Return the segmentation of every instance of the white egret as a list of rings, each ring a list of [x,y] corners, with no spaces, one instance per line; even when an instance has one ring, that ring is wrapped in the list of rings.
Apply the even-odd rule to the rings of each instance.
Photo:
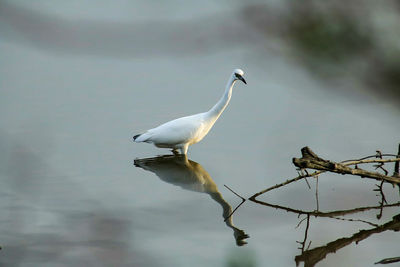
[[[243,76],[244,72],[240,69],[235,69],[231,75],[226,86],[224,93],[220,99],[209,111],[189,116],[179,118],[165,123],[155,128],[147,130],[146,132],[134,136],[133,138],[134,142],[144,142],[153,144],[157,147],[164,148],[171,148],[174,154],[178,154],[178,149],[181,153],[186,155],[189,146],[200,141],[205,137],[228,104],[232,94],[232,89],[236,81],[240,80],[247,84]]]

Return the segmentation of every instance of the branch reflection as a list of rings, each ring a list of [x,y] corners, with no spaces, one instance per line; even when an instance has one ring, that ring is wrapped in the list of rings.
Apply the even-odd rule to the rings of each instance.
[[[222,206],[223,212],[223,217],[227,226],[233,230],[234,237],[238,246],[242,246],[248,243],[244,240],[249,237],[244,231],[233,225],[233,216],[228,216],[232,214],[232,208],[228,202],[226,202],[219,191],[217,186],[207,171],[198,163],[188,159],[185,155],[165,155],[152,158],[137,159],[133,162],[135,166],[154,173],[163,181],[171,184],[179,186],[184,189],[187,190],[204,193],[208,194],[215,201]]]
[[[304,263],[303,267],[310,267],[314,266],[319,262],[326,258],[327,254],[334,253],[354,242],[357,243],[371,236],[371,235],[381,233],[387,231],[393,231],[397,232],[400,231],[400,214],[393,217],[391,221],[379,225],[374,223],[359,219],[350,219],[342,217],[347,215],[374,210],[379,210],[379,213],[382,214],[383,209],[393,207],[400,207],[400,202],[389,204],[379,203],[381,205],[360,207],[346,210],[336,210],[327,212],[315,211],[309,211],[298,209],[294,209],[289,207],[268,203],[254,199],[250,199],[259,204],[273,208],[296,214],[300,221],[296,228],[300,226],[306,220],[306,226],[304,232],[304,239],[301,241],[296,241],[300,246],[301,254],[295,257],[296,265],[297,266],[302,262]],[[309,228],[311,228],[310,219],[311,216],[318,218],[318,217],[329,218],[337,220],[366,223],[374,228],[366,230],[365,229],[361,229],[349,237],[342,237],[330,242],[323,246],[317,247],[309,249],[311,242],[309,240],[307,244]],[[300,217],[305,215],[306,217],[300,220]],[[377,216],[378,221],[381,218]]]
[[[328,254],[333,253],[342,248],[345,247],[354,242],[357,243],[369,237],[374,234],[376,234],[387,231],[393,231],[397,232],[400,231],[400,213],[392,218],[392,220],[384,224],[378,226],[372,229],[366,230],[361,230],[349,237],[343,237],[331,242],[327,243],[326,245],[303,251],[301,254],[295,257],[296,265],[299,265],[300,262],[304,262],[304,267],[308,267],[315,266],[319,262],[325,258]]]

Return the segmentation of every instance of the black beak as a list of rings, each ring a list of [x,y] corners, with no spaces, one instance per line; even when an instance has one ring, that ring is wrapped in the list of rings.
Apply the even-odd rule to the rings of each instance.
[[[241,76],[239,76],[238,79],[245,83],[247,86],[247,83],[245,79]]]

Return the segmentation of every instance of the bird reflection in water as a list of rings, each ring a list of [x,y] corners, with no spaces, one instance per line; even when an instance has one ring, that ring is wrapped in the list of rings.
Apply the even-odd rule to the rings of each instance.
[[[186,190],[205,193],[211,196],[211,198],[221,205],[223,209],[223,217],[227,226],[233,229],[234,237],[238,246],[242,246],[248,243],[244,240],[249,237],[244,231],[234,226],[232,216],[230,216],[232,212],[232,208],[228,202],[226,202],[219,191],[217,186],[206,170],[198,163],[188,159],[186,155],[165,155],[152,158],[138,159],[134,160],[134,165],[154,173],[162,180],[168,183],[176,185]]]

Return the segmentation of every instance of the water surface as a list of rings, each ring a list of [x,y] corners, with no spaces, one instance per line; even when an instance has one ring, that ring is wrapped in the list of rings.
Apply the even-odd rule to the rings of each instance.
[[[398,108],[361,91],[338,94],[332,86],[315,79],[299,65],[264,47],[265,38],[247,33],[259,43],[230,38],[236,34],[213,35],[214,42],[185,47],[184,51],[174,50],[174,43],[185,42],[185,35],[177,35],[170,39],[146,39],[151,45],[132,42],[132,47],[125,45],[119,50],[112,41],[107,47],[95,43],[55,45],[53,41],[26,35],[23,20],[13,21],[4,16],[2,30],[7,33],[0,43],[2,57],[1,68],[0,126],[1,170],[0,262],[6,266],[74,266],[81,265],[116,266],[227,266],[234,261],[242,260],[257,266],[295,266],[295,256],[301,254],[296,241],[303,241],[306,221],[296,228],[304,216],[246,201],[227,222],[222,217],[242,201],[224,186],[225,184],[246,198],[263,189],[298,175],[290,159],[300,155],[300,148],[307,145],[322,157],[338,161],[373,154],[378,149],[388,153],[396,153],[400,130]],[[145,168],[138,162],[170,152],[145,144],[134,144],[131,140],[133,135],[171,119],[207,110],[217,101],[232,70],[239,67],[244,70],[248,86],[236,84],[229,106],[206,138],[190,148],[187,161],[161,163]],[[380,199],[373,190],[375,182],[354,177],[328,175],[319,177],[319,211],[329,211],[379,205]],[[352,243],[327,256],[318,266],[367,266],[384,258],[398,256],[398,233],[388,230],[372,235],[358,244]],[[312,240],[310,249],[323,246],[342,237],[350,237],[362,229],[374,229],[372,225],[362,222],[310,217],[307,240]],[[47,6],[38,14],[37,7],[27,7],[27,2],[21,1],[14,5],[7,1],[7,6],[16,12],[23,6],[31,15],[53,14],[61,25],[79,17],[83,32],[91,30],[97,19],[107,23],[125,14],[124,20],[135,21],[119,7],[104,18],[97,14],[105,12],[95,8],[89,17],[73,12],[67,7]],[[303,180],[259,198],[270,203],[309,211],[316,210],[315,181],[310,179],[311,191]],[[390,222],[399,211],[398,207],[383,209],[382,217],[378,220],[379,208],[345,216],[351,219],[360,219],[380,225]],[[194,24],[212,16],[211,25],[226,25],[212,15],[223,8],[214,3],[207,3],[216,9],[204,10],[192,19]],[[398,190],[386,184],[385,192],[388,203],[398,202]],[[190,21],[183,9],[164,19]],[[147,12],[164,13],[162,5],[154,9],[147,6]],[[222,22],[230,21],[228,14]],[[140,34],[147,26],[140,26]],[[190,39],[186,44],[198,43]],[[149,18],[143,15],[142,22]]]

